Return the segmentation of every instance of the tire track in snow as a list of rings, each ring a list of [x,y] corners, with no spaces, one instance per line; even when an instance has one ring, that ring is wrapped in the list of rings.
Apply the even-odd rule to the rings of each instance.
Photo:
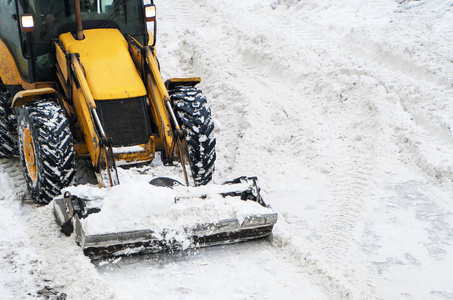
[[[234,45],[236,50],[228,55],[234,59],[232,66],[244,66],[249,72],[241,78],[248,78],[240,84],[240,79],[230,86],[231,90],[246,91],[248,82],[260,82],[250,87],[244,99],[255,99],[247,104],[246,118],[253,121],[246,131],[246,138],[255,135],[266,136],[266,132],[272,132],[277,135],[253,145],[242,139],[240,146],[242,157],[234,164],[239,168],[247,162],[259,159],[269,161],[269,173],[287,169],[279,165],[274,155],[278,152],[283,156],[295,156],[296,150],[301,155],[309,156],[314,152],[307,149],[305,136],[313,135],[304,121],[310,111],[296,111],[292,105],[295,95],[303,95],[309,93],[310,86],[313,82],[312,76],[321,78],[325,75],[318,71],[326,66],[342,69],[344,61],[335,63],[330,60],[324,61],[317,60],[305,61],[304,51],[308,51],[311,56],[326,56],[332,44],[321,36],[312,33],[309,28],[294,26],[294,22],[287,21],[288,28],[278,30],[287,34],[283,37],[270,34],[271,38],[264,34],[257,37],[251,36],[245,28],[240,27],[241,21],[223,24],[226,30],[230,29],[234,34],[228,36],[225,45]],[[362,281],[348,265],[348,254],[356,229],[362,225],[365,203],[356,194],[368,189],[367,180],[371,176],[369,170],[360,175],[361,168],[370,166],[368,158],[358,157],[343,163],[338,172],[342,176],[333,183],[341,187],[334,190],[334,208],[327,211],[327,218],[330,223],[317,232],[324,237],[315,251],[306,246],[298,250],[293,241],[302,238],[296,231],[292,231],[291,219],[284,218],[282,222],[285,228],[276,231],[276,245],[283,246],[299,263],[327,293],[335,297],[367,297],[372,294],[370,284]],[[295,71],[283,53],[285,49],[298,49],[299,42],[284,38],[289,36],[298,37],[306,45],[291,55],[293,64],[303,68]],[[311,104],[309,99],[300,98],[299,107],[309,106],[313,109],[316,105]],[[321,82],[322,94],[327,94],[326,90],[340,89]],[[326,135],[332,138],[332,126],[322,125],[326,127]],[[332,70],[329,79],[344,75]],[[228,73],[236,74],[228,66],[224,70]],[[336,101],[341,92],[334,96],[329,101]],[[293,236],[291,242],[285,237],[286,233]],[[350,149],[344,149],[345,156],[349,155]],[[278,118],[277,112],[283,112],[283,117]],[[272,18],[257,18],[272,22]],[[212,70],[210,75],[221,77]],[[254,149],[253,153],[245,153],[248,149]],[[316,117],[307,117],[314,123]],[[350,70],[351,75],[356,75],[355,70]],[[267,183],[272,175],[267,173]],[[332,266],[342,269],[339,273]],[[235,19],[228,15],[225,20]],[[340,135],[342,130],[333,130]],[[256,138],[249,141],[256,142]],[[214,54],[204,53],[209,56]],[[291,101],[280,101],[286,99]]]
[[[390,112],[400,122],[395,128],[396,143],[402,153],[402,160],[408,163],[414,162],[426,174],[439,180],[453,180],[453,166],[448,163],[453,149],[453,124],[451,119],[446,119],[441,116],[453,114],[452,100],[453,96],[451,84],[452,68],[446,57],[439,56],[446,62],[440,62],[441,67],[437,69],[426,63],[430,55],[423,46],[423,40],[418,41],[415,45],[411,44],[397,43],[386,40],[377,40],[371,33],[363,32],[360,28],[346,34],[343,39],[347,43],[341,43],[342,47],[353,55],[362,58],[374,58],[366,62],[361,62],[371,71],[385,89],[387,94],[392,96],[400,106],[399,113]],[[397,28],[410,32],[414,29],[420,36],[440,35],[441,31],[447,36],[453,34],[451,30],[438,29],[438,33],[433,30],[432,18],[425,16],[419,20],[421,24],[415,24],[415,30],[408,15],[407,20],[403,17],[394,25],[385,25],[382,30],[391,30]],[[430,20],[430,25],[423,25],[426,17]],[[439,107],[443,108],[441,113],[437,111]],[[406,115],[407,119],[402,119],[401,115]],[[452,111],[446,115],[444,111]],[[406,25],[402,20],[408,22]]]
[[[23,221],[24,213],[21,207],[21,203],[23,188],[21,185],[25,183],[17,159],[0,159],[0,185],[2,189],[0,196],[0,217],[2,224],[0,231],[0,268],[11,276],[3,279],[1,291],[3,289],[2,294],[6,297],[13,296],[18,299],[27,297],[27,294],[35,295],[40,288],[37,283],[36,272],[39,268],[36,255],[31,251],[26,251],[29,246],[26,234],[26,225]],[[13,226],[14,230],[10,230]]]
[[[368,186],[367,181],[371,175],[369,169],[371,165],[368,158],[358,157],[346,163],[340,168],[350,168],[334,184],[341,187],[333,192],[336,204],[333,209],[327,212],[327,218],[330,223],[318,233],[324,235],[319,247],[326,251],[321,255],[311,255],[309,249],[297,249],[292,241],[276,234],[276,244],[290,248],[290,252],[304,267],[329,294],[342,297],[370,297],[372,288],[368,282],[362,282],[348,266],[349,250],[357,227],[362,226],[365,203],[363,199],[358,198],[356,194],[365,194],[362,190],[367,190]],[[265,35],[255,38],[236,28],[235,35],[238,40],[234,42],[239,52],[235,65],[244,65],[249,71],[248,77],[261,83],[261,90],[255,93],[255,97],[261,100],[261,107],[256,107],[247,114],[248,118],[259,124],[248,129],[248,134],[259,128],[267,128],[267,123],[276,121],[276,115],[272,113],[267,113],[270,107],[277,111],[282,111],[287,115],[270,130],[260,130],[259,134],[278,130],[278,139],[292,143],[270,143],[271,147],[275,148],[284,156],[299,149],[301,155],[309,153],[300,150],[308,148],[304,143],[305,139],[293,140],[293,136],[303,136],[308,133],[293,131],[294,128],[304,128],[303,121],[307,112],[295,113],[291,106],[281,102],[280,99],[294,99],[295,94],[304,94],[304,87],[300,88],[292,84],[301,83],[313,74],[320,76],[318,61],[304,63],[302,55],[293,54],[294,65],[305,66],[312,71],[310,75],[304,74],[305,70],[294,72],[290,65],[285,65],[286,60],[274,55],[281,52],[272,45]],[[299,27],[293,25],[281,32],[286,32],[290,36],[296,36],[306,42],[308,50],[317,54],[326,53],[330,45],[328,41],[317,35],[312,34],[309,29]],[[274,164],[272,155],[262,151],[254,157],[269,161],[270,165]],[[276,47],[292,49],[297,48],[287,39],[287,46],[282,39],[275,43]],[[242,141],[241,148],[248,149],[256,148],[259,152],[259,145],[251,146]],[[292,227],[290,219],[284,219],[284,226]],[[311,104],[301,99],[299,103],[300,107]],[[341,270],[340,274],[329,265],[334,265]],[[244,160],[254,160],[253,156],[246,156]],[[297,239],[298,234],[294,230],[292,238]],[[344,154],[348,157],[350,149],[345,149]],[[284,127],[285,122],[293,124],[289,127]],[[289,78],[289,84],[280,80]],[[249,92],[248,98],[253,97],[253,91]],[[338,73],[334,72],[329,76],[336,77]],[[269,47],[269,54],[264,50]],[[269,170],[276,171],[272,166]],[[351,70],[353,76],[356,70]],[[242,91],[247,87],[241,86]],[[333,89],[330,85],[327,89]],[[342,119],[339,123],[345,123]],[[365,152],[360,149],[359,153]],[[323,43],[318,42],[323,39]]]
[[[453,150],[453,124],[450,119],[443,119],[444,112],[438,114],[436,110],[440,107],[453,113],[451,102],[453,95],[451,87],[447,86],[442,76],[435,75],[425,68],[417,66],[396,53],[385,53],[378,58],[377,65],[372,64],[368,66],[369,70],[378,81],[380,86],[384,88],[386,93],[399,106],[393,105],[398,111],[388,111],[393,117],[395,143],[402,153],[402,160],[408,163],[414,162],[423,172],[432,177],[439,179],[445,178],[453,181],[453,166],[448,163],[450,154]],[[392,66],[382,72],[384,66]],[[356,48],[352,53],[358,53]],[[394,64],[395,59],[400,63]]]
[[[332,297],[373,297],[375,291],[367,279],[370,269],[355,269],[363,259],[359,243],[367,212],[373,205],[372,193],[382,158],[375,160],[378,150],[393,150],[392,145],[383,146],[387,141],[378,138],[382,131],[394,130],[406,121],[398,119],[390,130],[386,124],[379,124],[377,114],[382,110],[380,117],[386,121],[397,115],[389,109],[399,106],[389,98],[401,88],[407,89],[412,82],[421,78],[437,87],[440,80],[419,66],[412,67],[409,59],[403,58],[403,64],[395,64],[401,57],[393,53],[392,49],[375,42],[372,35],[361,37],[361,31],[351,26],[338,27],[334,22],[320,23],[313,17],[327,9],[306,6],[297,2],[299,11],[290,6],[287,13],[278,6],[274,12],[263,6],[247,10],[247,22],[242,14],[232,15],[230,9],[225,9],[215,19],[215,10],[220,8],[198,1],[200,11],[206,12],[206,23],[221,28],[219,37],[208,42],[217,44],[216,50],[206,46],[204,29],[199,28],[185,32],[189,42],[181,45],[193,54],[182,61],[184,70],[198,70],[207,80],[208,91],[219,93],[215,100],[223,101],[222,94],[233,91],[241,96],[222,103],[222,112],[237,104],[239,119],[232,117],[228,124],[232,127],[219,134],[226,135],[235,128],[235,122],[248,125],[241,130],[244,134],[224,146],[228,153],[224,158],[231,158],[231,168],[245,168],[246,163],[262,159],[268,162],[267,170],[259,170],[248,164],[249,169],[261,171],[263,187],[276,186],[274,177],[297,176],[303,177],[304,167],[317,171],[319,176],[331,181],[330,199],[320,208],[326,217],[319,226],[313,225],[312,232],[300,226],[311,219],[298,217],[296,213],[282,214],[275,230],[274,244],[283,247],[284,253],[291,255],[308,274]],[[278,161],[279,156],[294,156],[294,162],[302,171]],[[362,92],[354,90],[357,83],[368,89],[375,102]],[[329,148],[335,147],[346,159],[340,160]],[[364,106],[353,107],[363,97],[367,98]],[[327,3],[334,9],[339,8],[339,4]],[[405,77],[405,71],[417,73]],[[261,34],[255,35],[259,27],[263,29]],[[268,132],[275,132],[277,136],[269,136]],[[250,137],[262,136],[261,141]],[[388,72],[380,71],[388,65]],[[352,253],[359,257],[350,257],[348,251]],[[399,78],[404,78],[404,84],[399,82]],[[388,112],[389,118],[381,117]],[[249,28],[254,23],[256,28]]]
[[[181,69],[203,75],[205,90],[215,97],[211,101],[214,114],[231,114],[224,132],[220,131],[218,141],[225,143],[226,156],[218,158],[217,162],[227,161],[228,167],[224,173],[220,172],[220,177],[227,178],[234,171],[243,176],[243,172],[251,173],[254,165],[260,166],[263,160],[269,162],[268,170],[257,170],[261,178],[267,178],[262,185],[265,190],[273,171],[282,172],[280,176],[285,176],[284,171],[294,166],[280,166],[276,155],[299,157],[308,153],[303,151],[309,143],[303,132],[293,132],[293,127],[309,131],[309,123],[304,123],[305,113],[300,114],[286,99],[292,98],[299,93],[304,94],[308,93],[303,88],[292,91],[301,78],[290,76],[288,68],[292,65],[282,65],[286,57],[276,58],[271,55],[263,58],[262,53],[252,51],[256,48],[264,49],[273,42],[265,35],[254,37],[246,33],[247,29],[240,26],[242,24],[229,15],[214,20],[209,19],[210,13],[206,13],[208,23],[220,26],[222,34],[214,42],[219,45],[209,53],[204,49],[203,30],[199,28],[195,31],[186,32],[179,36],[183,42],[185,38],[192,38],[190,43],[180,42],[183,52],[192,53],[191,57],[182,61]],[[334,297],[346,296],[349,292],[349,288],[338,284],[338,280],[324,270],[318,268],[319,261],[310,259],[310,250],[291,247],[280,248],[277,241],[275,250],[286,256],[290,254],[289,259],[309,274],[312,282],[322,287],[325,293]],[[315,45],[319,43],[318,37],[310,34],[309,30],[301,30],[315,40],[311,43],[312,49],[319,50]],[[265,17],[265,12],[253,11],[257,20],[273,20]],[[316,72],[319,67],[300,63],[310,68],[310,72]],[[298,59],[297,65],[303,58],[302,51],[293,56]],[[280,232],[286,232],[285,220],[282,220]],[[299,235],[295,229],[291,241],[297,241]],[[275,82],[275,77],[268,78],[267,73],[274,73],[279,80]],[[289,78],[289,84],[282,84],[280,78]],[[205,5],[202,10],[208,11],[215,9]],[[278,132],[277,135],[266,137],[266,133]],[[282,53],[271,48],[270,53]],[[300,100],[310,107],[310,101]],[[237,135],[230,132],[238,128]],[[266,138],[259,138],[259,144],[255,137],[261,136]],[[244,76],[244,69],[250,70]],[[307,78],[306,70],[301,70]],[[220,148],[220,154],[225,149]],[[314,135],[308,132],[309,137]],[[261,161],[255,164],[256,159]],[[285,237],[276,237],[277,240]],[[266,171],[270,174],[260,173]],[[227,119],[222,117],[222,122]]]
[[[396,91],[388,90],[389,94],[393,93],[395,100],[400,106],[406,118],[401,120],[395,130],[396,141],[401,153],[401,160],[407,164],[415,163],[424,173],[440,181],[453,181],[453,166],[450,160],[453,149],[453,123],[451,119],[443,119],[434,107],[440,103],[445,103],[443,107],[445,111],[450,111],[453,116],[453,93],[451,89],[446,91],[442,89],[425,89],[423,90],[403,87]]]
[[[17,197],[25,197],[24,195],[27,191],[25,180],[23,174],[21,165],[19,159],[0,159],[0,166],[3,171],[8,175],[10,183],[14,189],[13,190]]]
[[[374,132],[376,119],[373,112],[367,113],[364,108],[355,109],[351,112],[343,111],[339,108],[336,112],[341,114],[346,113],[341,121],[335,122],[336,117],[331,121],[335,124],[348,124],[347,117],[353,115],[363,117],[351,119],[356,123],[346,127],[341,126],[337,132],[340,136],[335,145],[337,159],[331,173],[334,188],[332,192],[332,200],[325,214],[325,220],[319,231],[318,249],[324,258],[324,267],[331,274],[339,273],[336,277],[346,281],[345,286],[359,286],[359,289],[352,289],[351,294],[352,298],[372,298],[372,286],[363,275],[367,273],[366,266],[362,266],[363,270],[357,270],[365,259],[361,252],[361,247],[358,240],[362,233],[368,209],[373,206],[372,201],[372,196],[375,162],[374,158],[376,154],[374,143],[376,136]],[[362,276],[357,276],[358,272]]]
[[[442,12],[442,5],[429,3],[421,3],[421,5],[433,5],[429,12],[420,13],[413,6],[401,5],[396,9],[380,19],[376,24],[380,31],[389,32],[397,30],[405,32],[407,36],[417,36],[416,40],[409,39],[410,43],[398,36],[400,40],[396,41],[390,33],[388,39],[382,39],[369,29],[355,26],[348,27],[335,26],[335,19],[326,23],[318,21],[320,29],[327,28],[322,34],[332,40],[338,39],[338,45],[350,56],[357,58],[357,63],[365,67],[378,80],[380,85],[385,88],[388,95],[396,96],[396,101],[400,104],[403,113],[389,112],[399,119],[400,124],[395,127],[396,143],[403,154],[402,159],[409,163],[414,162],[426,174],[439,180],[453,180],[453,167],[449,162],[453,147],[453,124],[451,119],[445,119],[441,116],[453,114],[452,101],[453,97],[451,80],[453,73],[451,58],[441,54],[433,55],[430,47],[425,47],[436,41],[447,44],[453,34],[452,28],[443,28],[443,18],[452,18],[448,4],[444,4],[446,10]],[[378,8],[380,2],[358,7],[358,11],[364,11],[377,6],[377,11],[385,11]],[[432,60],[436,61],[439,66],[433,67]],[[437,112],[438,108],[443,106],[443,112]],[[400,119],[403,114],[407,115],[407,119]],[[415,14],[417,22],[412,22]],[[444,110],[452,112],[445,114]]]
[[[397,47],[400,43],[388,44],[389,41],[375,40],[373,34],[353,26],[350,32],[347,28],[337,28],[333,25],[329,25],[328,30],[322,30],[322,26],[311,29],[330,39],[345,51],[346,55],[358,58],[357,65],[361,65],[366,72],[371,74],[379,82],[379,86],[384,87],[387,95],[395,97],[405,113],[389,111],[391,123],[397,123],[394,129],[396,137],[395,143],[403,153],[407,163],[414,161],[421,170],[431,176],[441,180],[452,180],[452,167],[449,163],[453,147],[451,120],[442,119],[436,115],[435,109],[439,107],[439,103],[445,103],[444,108],[451,111],[451,79],[448,71],[450,65],[447,61],[442,68],[445,72],[429,69],[420,61],[418,53],[408,45],[405,50],[404,45]],[[394,25],[402,30],[411,30],[410,26],[402,24]],[[381,24],[385,30],[391,30],[391,25]],[[423,31],[432,31],[428,25],[426,28],[417,28]],[[400,116],[406,114],[408,119],[402,121]],[[294,19],[288,22],[294,25]],[[420,107],[426,107],[426,110],[421,110]],[[450,28],[446,36],[451,34]],[[413,87],[423,87],[422,91],[418,88]],[[425,111],[421,116],[421,111]],[[332,20],[332,24],[336,21]]]
[[[352,263],[350,254],[352,249],[359,247],[355,242],[355,238],[361,234],[373,185],[372,181],[375,151],[373,146],[377,128],[379,127],[373,102],[369,99],[363,106],[359,94],[351,100],[347,99],[349,90],[343,91],[339,89],[337,94],[331,95],[330,103],[336,101],[340,104],[329,108],[333,113],[318,117],[327,118],[327,126],[330,137],[337,140],[329,140],[336,150],[335,157],[328,158],[332,161],[333,169],[331,177],[335,187],[332,192],[333,200],[330,207],[325,214],[326,218],[325,224],[317,233],[320,237],[317,247],[317,254],[311,254],[308,250],[303,256],[290,245],[293,254],[309,266],[310,272],[322,276],[326,282],[321,285],[331,292],[335,289],[340,297],[367,298],[372,296],[373,287],[367,280],[356,275],[357,270],[350,267],[360,265],[356,263]],[[348,69],[343,66],[344,61],[334,62],[320,62],[333,66],[337,66],[337,70],[331,72],[326,75],[316,71],[318,62],[302,62],[303,58],[296,55],[294,63],[298,67],[306,65],[316,76],[329,78],[324,83],[318,84],[320,95],[326,94],[327,90],[336,92],[337,87],[331,85],[337,76],[351,85],[353,90],[355,84],[360,84],[360,79],[356,69]],[[317,53],[322,53],[333,46],[321,36],[312,34],[309,28],[299,29],[291,19],[289,27],[281,31],[304,40],[304,43],[310,45],[308,50]],[[270,69],[284,72],[283,77],[279,74],[273,74],[273,79],[278,81],[278,77],[289,78],[291,82],[302,82],[310,77],[280,65],[281,58],[265,56],[265,62],[271,61],[275,66]],[[242,46],[246,52],[245,59],[254,65],[253,70],[264,70],[269,65],[264,65],[260,69],[260,62],[249,58],[258,57],[257,53],[250,54],[256,47],[247,44]],[[282,237],[276,237],[279,245],[286,242]],[[296,93],[300,90],[292,86],[287,86]],[[334,161],[336,157],[343,157],[343,161]],[[309,150],[301,145],[292,145],[297,147]],[[271,50],[272,55],[279,52]],[[303,112],[298,118],[305,117]],[[292,50],[295,46],[288,46]],[[352,106],[352,110],[345,108]],[[362,270],[362,274],[369,271]],[[335,102],[328,105],[334,106]],[[337,124],[342,124],[339,129]],[[302,155],[308,154],[302,151]],[[316,48],[321,45],[322,49]],[[318,270],[314,273],[313,268]],[[259,72],[257,76],[262,77]],[[337,116],[338,112],[342,117]]]

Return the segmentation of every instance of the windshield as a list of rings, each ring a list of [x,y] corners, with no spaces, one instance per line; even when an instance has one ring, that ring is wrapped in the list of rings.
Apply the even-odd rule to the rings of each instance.
[[[29,0],[29,13],[33,14],[35,19],[35,28],[33,32],[33,46],[36,70],[35,71],[35,80],[51,80],[52,74],[54,70],[51,66],[54,60],[52,49],[52,39],[57,38],[60,34],[68,32],[76,34],[76,28],[74,6],[74,0]],[[129,34],[139,41],[142,45],[146,44],[146,25],[143,14],[143,4],[142,0],[80,0],[82,15],[82,25],[84,30],[98,28],[117,28],[123,33]]]

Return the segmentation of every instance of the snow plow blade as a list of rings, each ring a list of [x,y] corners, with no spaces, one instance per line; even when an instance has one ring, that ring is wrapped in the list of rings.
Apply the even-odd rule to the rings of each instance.
[[[217,245],[235,243],[269,236],[277,219],[277,215],[262,200],[255,178],[242,177],[213,188],[194,188],[182,187],[175,194],[173,205],[176,207],[187,199],[207,202],[213,190],[217,189],[219,195],[228,200],[227,204],[242,205],[247,202],[246,214],[229,217],[207,222],[202,222],[176,228],[147,228],[132,230],[90,233],[85,227],[87,220],[100,213],[103,205],[109,199],[83,199],[66,192],[63,197],[54,199],[54,212],[58,223],[62,228],[62,232],[68,235],[75,233],[76,240],[83,250],[84,254],[92,258],[96,258],[144,253],[170,252]],[[207,210],[206,214],[213,213]]]

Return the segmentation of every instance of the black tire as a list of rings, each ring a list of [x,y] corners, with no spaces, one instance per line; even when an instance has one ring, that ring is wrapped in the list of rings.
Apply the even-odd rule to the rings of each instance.
[[[56,102],[43,100],[39,100],[27,104],[21,107],[18,119],[18,129],[19,151],[25,179],[29,190],[34,200],[38,203],[48,203],[56,196],[60,194],[61,189],[71,184],[75,175],[75,154],[73,144],[73,138],[70,130],[68,121],[63,111]]]
[[[193,87],[178,87],[169,91],[175,113],[182,130],[185,132],[187,142],[192,174],[196,186],[207,184],[212,178],[215,168],[215,164],[216,154],[215,149],[216,141],[214,135],[214,124],[211,115],[211,110],[207,104],[207,100],[200,89]]]
[[[17,134],[17,126],[16,117],[13,111],[10,106],[11,104],[11,98],[4,86],[0,82],[0,158],[18,157]]]

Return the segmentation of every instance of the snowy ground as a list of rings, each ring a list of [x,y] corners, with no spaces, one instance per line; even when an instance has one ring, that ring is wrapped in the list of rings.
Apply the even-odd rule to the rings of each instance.
[[[156,1],[158,12],[158,53],[164,77],[202,76],[201,87],[210,101],[216,125],[217,149],[217,169],[214,182],[218,183],[243,175],[259,176],[265,199],[280,216],[271,239],[244,244],[212,248],[169,256],[149,256],[92,262],[82,255],[74,240],[60,234],[49,207],[38,207],[28,200],[18,162],[14,160],[0,160],[0,293],[2,299],[22,299],[67,294],[69,299],[285,299],[453,299],[453,46],[453,1],[336,0]],[[158,166],[147,174],[132,170],[121,172],[123,180],[135,179],[166,171]]]

